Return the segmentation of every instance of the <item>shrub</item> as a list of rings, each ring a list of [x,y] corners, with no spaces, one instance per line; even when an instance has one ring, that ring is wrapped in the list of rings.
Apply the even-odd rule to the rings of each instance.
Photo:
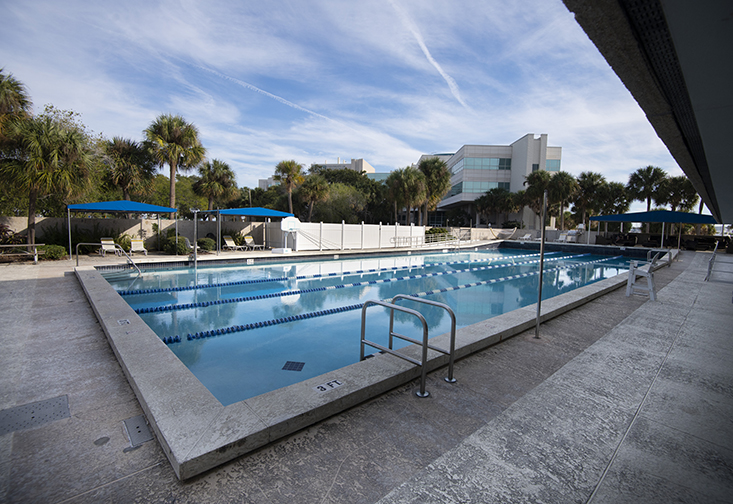
[[[131,241],[132,237],[130,235],[124,234],[115,238],[115,243],[119,244],[125,251],[129,252],[131,248]]]
[[[525,228],[523,222],[517,221],[507,221],[502,223],[502,228],[506,229],[511,228],[515,228],[521,229]]]
[[[427,234],[447,234],[448,230],[444,228],[440,227],[434,227],[429,229],[424,233]]]
[[[167,239],[164,245],[164,251],[169,254],[174,255],[177,253],[179,255],[185,255],[188,253],[188,249],[185,243],[185,238],[179,236],[177,243],[176,242],[175,236]]]
[[[40,259],[49,260],[56,260],[61,259],[66,257],[66,251],[65,247],[57,245],[48,244],[38,247],[38,251],[43,251],[43,254],[38,256]]]
[[[206,251],[212,251],[216,247],[216,243],[215,240],[208,238],[199,238],[197,241],[198,246],[203,250]]]

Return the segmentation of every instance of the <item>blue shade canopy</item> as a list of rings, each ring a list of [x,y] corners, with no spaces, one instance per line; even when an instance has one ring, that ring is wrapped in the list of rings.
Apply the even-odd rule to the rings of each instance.
[[[226,215],[266,217],[289,217],[294,216],[294,214],[260,207],[253,207],[249,208],[238,208],[232,209],[210,210],[202,211],[198,213],[218,213],[221,215]]]
[[[657,211],[641,212],[601,216],[591,217],[590,221],[611,222],[674,223],[697,224],[716,224],[717,222],[712,216],[706,215],[672,211],[659,210]]]
[[[118,201],[111,201],[68,205],[68,209],[72,211],[81,211],[104,212],[114,213],[115,212],[140,213],[157,213],[155,214],[177,212],[177,209],[173,208],[141,203],[132,201],[122,200]]]

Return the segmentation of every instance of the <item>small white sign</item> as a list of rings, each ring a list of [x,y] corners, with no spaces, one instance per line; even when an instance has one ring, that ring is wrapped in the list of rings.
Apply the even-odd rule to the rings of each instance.
[[[247,260],[247,264],[250,265],[254,264],[254,259],[250,258],[248,259]]]
[[[332,380],[323,384],[313,387],[313,391],[314,390],[320,393],[327,392],[334,389],[339,387],[345,383],[339,380]]]
[[[119,326],[125,325],[129,325],[130,323],[129,319],[122,319],[117,321]]]

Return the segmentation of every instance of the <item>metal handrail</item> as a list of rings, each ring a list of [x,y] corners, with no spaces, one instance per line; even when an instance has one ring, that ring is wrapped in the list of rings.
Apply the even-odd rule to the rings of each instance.
[[[455,315],[449,307],[441,303],[419,299],[410,296],[398,295],[393,300],[400,298],[407,299],[444,308],[449,311],[452,319],[451,346],[449,351],[428,344],[428,330],[427,323],[423,315],[416,310],[379,300],[369,300],[365,302],[362,308],[361,340],[360,347],[360,360],[364,360],[365,344],[422,367],[420,389],[416,394],[419,397],[428,397],[430,393],[425,390],[427,367],[428,348],[450,356],[449,376],[444,379],[448,382],[454,383],[453,370],[455,343]],[[389,347],[387,347],[366,339],[366,313],[368,306],[384,306],[390,309]],[[421,341],[394,332],[394,310],[416,316],[420,321],[423,327],[423,337]],[[422,346],[422,359],[418,360],[397,352],[392,348],[394,337]]]
[[[448,351],[429,345],[429,348],[442,353],[449,355],[449,368],[448,375],[444,380],[450,383],[455,383],[456,379],[453,377],[456,331],[456,317],[454,311],[446,304],[434,301],[419,298],[412,296],[402,294],[398,294],[392,299],[392,304],[396,304],[397,300],[402,299],[406,299],[412,301],[442,308],[447,311],[451,319],[450,347]],[[393,317],[391,317],[390,324],[390,349],[392,345],[392,327]]]
[[[16,254],[19,255],[24,255],[33,256],[35,265],[38,263],[38,252],[37,248],[46,245],[44,244],[38,244],[34,243],[32,244],[14,244],[0,245],[0,248],[31,248],[34,250],[31,252],[26,251]],[[8,256],[12,255],[16,255],[13,253],[1,254]]]
[[[136,269],[139,274],[143,274],[139,268],[132,259],[122,247],[118,244],[114,242],[114,247],[119,250],[124,254],[127,259],[128,264],[132,265]],[[79,245],[96,246],[101,246],[101,243],[97,242],[93,243],[86,242],[88,243],[76,243],[76,266],[79,267]]]
[[[716,257],[717,249],[720,243],[721,242],[716,240],[716,244],[713,251],[712,256],[708,264],[708,270],[705,278],[704,281],[709,281],[710,276],[711,276],[714,263]]]

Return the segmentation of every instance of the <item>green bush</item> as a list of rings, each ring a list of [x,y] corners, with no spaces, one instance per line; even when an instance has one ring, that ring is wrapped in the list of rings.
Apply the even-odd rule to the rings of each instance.
[[[66,257],[66,251],[65,247],[57,245],[48,244],[38,247],[38,251],[43,251],[43,254],[38,256],[40,259],[49,260],[56,260],[61,259]]]
[[[429,235],[434,234],[447,234],[448,230],[444,228],[440,227],[434,227],[429,229],[424,233]]]
[[[207,238],[198,238],[197,243],[200,248],[201,249],[205,251],[212,251],[216,247],[216,243],[213,239]]]
[[[185,238],[179,236],[177,243],[176,242],[175,236],[167,239],[164,245],[164,251],[171,255],[179,254],[177,255],[188,255],[188,249],[185,243]]]
[[[125,251],[129,252],[131,248],[131,241],[132,237],[131,236],[126,234],[122,234],[114,239],[115,243],[119,244]]]
[[[518,221],[507,221],[502,223],[502,228],[506,229],[513,228],[524,229],[524,226],[522,222]]]

